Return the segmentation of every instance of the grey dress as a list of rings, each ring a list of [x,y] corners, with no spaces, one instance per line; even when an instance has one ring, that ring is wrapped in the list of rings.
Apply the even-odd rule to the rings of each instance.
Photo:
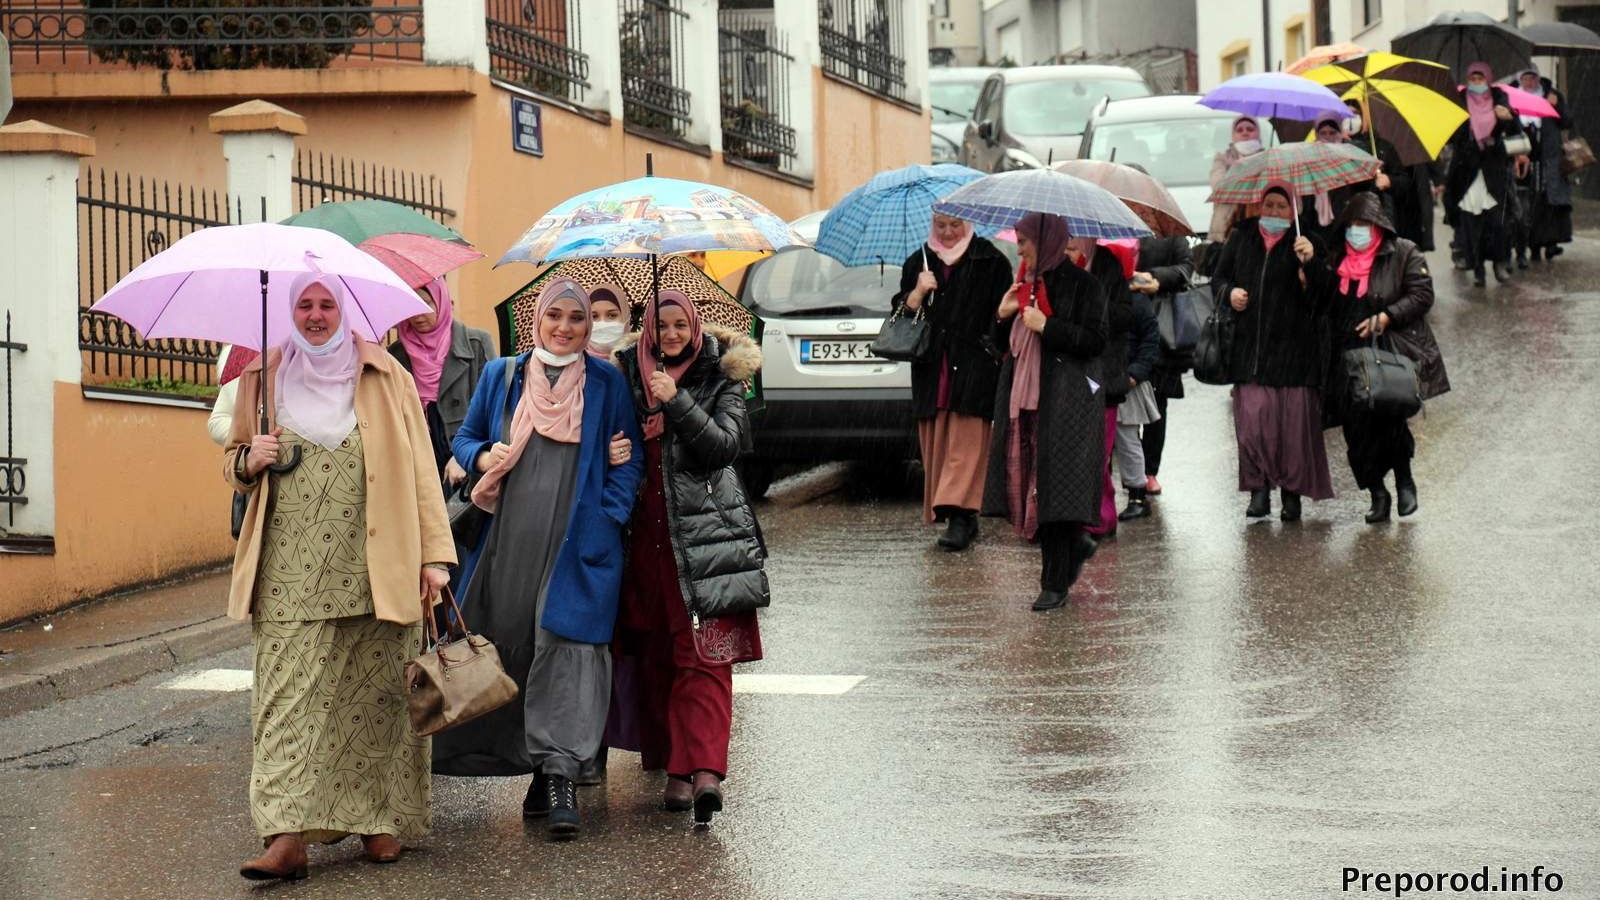
[[[609,709],[611,662],[609,646],[573,642],[537,626],[544,609],[550,577],[565,538],[575,490],[580,444],[555,442],[535,433],[515,467],[508,473],[482,552],[462,603],[462,613],[472,630],[494,640],[509,677],[525,686],[521,703],[513,703],[475,721],[435,736],[433,772],[449,775],[483,776],[527,774],[538,770],[575,779],[580,762],[596,755]]]

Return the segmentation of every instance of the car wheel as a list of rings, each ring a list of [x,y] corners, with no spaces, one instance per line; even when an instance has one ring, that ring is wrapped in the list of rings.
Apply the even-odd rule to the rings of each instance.
[[[756,501],[764,499],[774,479],[775,468],[772,463],[755,459],[746,459],[741,462],[740,467],[741,476],[748,496],[751,501]]]

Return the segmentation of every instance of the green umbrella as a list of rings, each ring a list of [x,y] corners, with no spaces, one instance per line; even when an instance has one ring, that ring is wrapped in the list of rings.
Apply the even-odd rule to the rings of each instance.
[[[339,235],[354,245],[370,238],[393,233],[413,233],[466,244],[470,243],[461,234],[406,206],[383,200],[364,199],[351,201],[324,203],[283,220],[281,224],[322,229]]]

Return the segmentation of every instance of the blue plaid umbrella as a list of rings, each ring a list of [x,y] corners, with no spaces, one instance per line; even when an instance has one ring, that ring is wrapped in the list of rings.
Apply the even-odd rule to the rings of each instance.
[[[976,225],[998,228],[1012,227],[1025,213],[1034,212],[1057,215],[1066,219],[1072,236],[1108,239],[1148,237],[1153,232],[1123,202],[1107,190],[1082,179],[1051,169],[1030,169],[990,175],[959,188],[934,207],[935,212],[971,221]]]
[[[925,242],[930,232],[934,205],[961,186],[985,177],[980,171],[956,164],[913,165],[880,173],[845,196],[823,219],[814,248],[848,266],[901,262]],[[996,227],[978,230],[985,236],[992,236]]]

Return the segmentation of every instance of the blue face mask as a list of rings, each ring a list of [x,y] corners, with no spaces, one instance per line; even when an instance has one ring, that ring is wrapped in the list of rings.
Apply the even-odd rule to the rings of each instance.
[[[1374,239],[1373,230],[1370,226],[1351,226],[1346,229],[1346,240],[1350,247],[1358,251],[1365,251],[1372,243]]]
[[[1263,216],[1259,220],[1260,228],[1269,234],[1276,235],[1281,234],[1287,230],[1291,224],[1290,220],[1286,218]]]
[[[1490,87],[1488,84],[1473,84],[1467,86],[1467,90],[1472,93],[1480,95],[1489,91]]]

